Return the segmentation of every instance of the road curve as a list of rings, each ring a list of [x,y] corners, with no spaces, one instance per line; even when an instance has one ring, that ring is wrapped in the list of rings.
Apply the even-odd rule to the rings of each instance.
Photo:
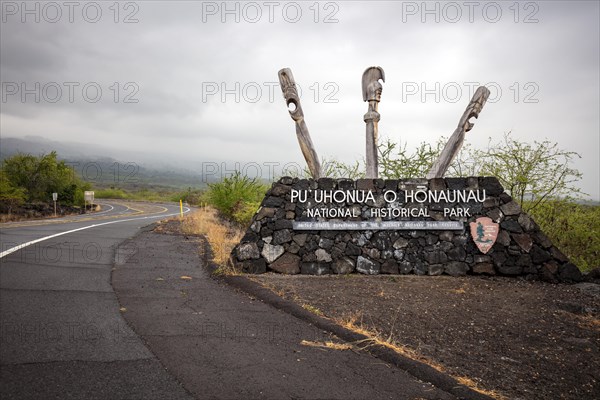
[[[159,362],[123,320],[116,297],[110,283],[111,271],[116,260],[129,258],[136,249],[124,249],[119,246],[124,240],[133,236],[143,227],[162,218],[179,215],[179,205],[115,201],[102,201],[102,212],[52,219],[0,224],[0,369],[1,375],[0,395],[1,399],[20,398],[46,398],[43,387],[60,384],[65,386],[60,398],[189,398],[188,393],[164,370]]]
[[[77,229],[81,230],[104,224],[121,223],[130,220],[146,220],[178,215],[180,210],[178,205],[135,202],[126,202],[115,200],[106,200],[99,203],[102,207],[100,212],[55,218],[14,222],[0,224],[0,258],[8,255],[13,248],[31,241],[54,235],[58,235]],[[182,210],[186,213],[191,210],[187,207]]]

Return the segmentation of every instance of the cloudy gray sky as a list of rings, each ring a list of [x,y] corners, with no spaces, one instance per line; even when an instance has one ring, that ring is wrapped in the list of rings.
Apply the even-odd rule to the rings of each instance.
[[[364,114],[368,106],[362,101],[360,79],[365,68],[374,64],[384,68],[386,76],[380,108],[380,134],[413,148],[423,141],[433,142],[452,133],[477,84],[487,84],[492,94],[466,141],[476,147],[485,147],[489,137],[499,139],[510,130],[515,138],[528,141],[548,139],[582,156],[575,166],[585,174],[580,186],[595,199],[600,199],[599,52],[599,1],[470,2],[368,2],[364,1],[300,2],[204,2],[196,1],[68,2],[2,1],[1,54],[2,103],[0,116],[2,137],[40,136],[54,140],[99,144],[108,154],[113,149],[133,161],[171,162],[202,170],[202,163],[226,162],[226,168],[233,168],[234,162],[281,166],[288,162],[303,163],[293,128],[278,86],[277,70],[290,66],[302,90],[302,103],[310,132],[320,155],[345,161],[364,157]]]

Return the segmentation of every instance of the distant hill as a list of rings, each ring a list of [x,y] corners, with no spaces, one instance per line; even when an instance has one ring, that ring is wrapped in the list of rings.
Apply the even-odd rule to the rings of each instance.
[[[93,145],[87,143],[67,142],[54,141],[38,136],[27,136],[23,138],[4,137],[0,138],[0,158],[2,159],[17,152],[27,153],[36,155],[48,153],[54,150],[62,157],[66,159],[84,159],[88,158],[93,159],[99,158],[105,156],[115,157],[119,159],[122,158],[115,154],[115,150]]]
[[[201,188],[205,186],[201,174],[192,171],[163,164],[155,166],[151,166],[146,163],[131,162],[122,160],[132,160],[131,155],[123,151],[123,156],[116,158],[110,157],[103,154],[114,154],[115,150],[102,148],[83,143],[74,143],[53,141],[40,137],[29,136],[24,138],[0,138],[0,161],[19,152],[36,155],[45,154],[55,150],[60,158],[72,166],[77,174],[96,188],[102,188],[115,187],[129,190],[170,188],[174,189],[195,188]]]

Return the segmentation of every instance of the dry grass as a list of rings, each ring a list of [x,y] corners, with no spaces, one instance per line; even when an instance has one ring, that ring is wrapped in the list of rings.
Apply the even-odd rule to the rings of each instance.
[[[319,316],[323,316],[324,315],[322,311],[315,307],[309,304],[302,304],[301,307],[310,312]]]
[[[469,378],[464,376],[457,376],[449,372],[441,365],[428,358],[425,357],[414,350],[393,341],[390,335],[386,340],[380,332],[370,330],[363,325],[361,314],[355,314],[346,318],[340,319],[335,319],[336,323],[352,331],[368,337],[367,339],[353,343],[355,346],[364,345],[358,349],[362,350],[374,345],[380,345],[388,348],[403,356],[428,365],[438,371],[451,376],[461,384],[490,397],[499,400],[507,400],[507,398],[495,391],[483,389],[476,382]]]
[[[298,301],[298,297],[297,296],[286,293],[286,291],[277,287],[273,284],[269,282],[260,280],[261,279],[257,279],[255,275],[248,275],[247,278],[248,279],[254,282],[259,284],[268,289],[282,298],[288,298],[288,296],[294,299],[292,300],[294,301]]]
[[[13,222],[19,221],[22,219],[18,217],[18,216],[10,214],[0,214],[0,223]]]
[[[335,343],[331,341],[321,342],[316,342],[304,340],[302,340],[301,345],[326,349],[341,350],[349,350],[353,349],[353,346],[349,344],[345,343]]]
[[[204,207],[187,216],[182,220],[182,229],[184,233],[191,234],[199,234],[206,237],[211,247],[213,255],[213,261],[218,267],[217,272],[223,274],[235,274],[240,273],[232,268],[229,263],[230,254],[233,249],[240,241],[244,234],[242,230],[219,218],[217,211],[213,208],[209,207]]]
[[[368,337],[369,338],[360,342],[365,344],[363,349],[377,344],[387,347],[398,353],[413,359],[418,359],[419,361],[423,361],[423,357],[419,356],[416,352],[406,347],[393,342],[390,338],[384,340],[380,333],[368,329],[360,322],[362,318],[360,314],[355,314],[343,319],[336,319],[335,322],[352,331]],[[433,366],[432,364],[428,362],[429,365]]]

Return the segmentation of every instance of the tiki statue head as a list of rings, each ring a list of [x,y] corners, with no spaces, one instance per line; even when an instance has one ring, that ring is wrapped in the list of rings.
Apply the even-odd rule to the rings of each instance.
[[[382,86],[379,80],[385,82],[385,75],[383,69],[380,67],[370,67],[365,70],[362,79],[362,83],[363,101],[374,101],[379,102],[381,98]]]

